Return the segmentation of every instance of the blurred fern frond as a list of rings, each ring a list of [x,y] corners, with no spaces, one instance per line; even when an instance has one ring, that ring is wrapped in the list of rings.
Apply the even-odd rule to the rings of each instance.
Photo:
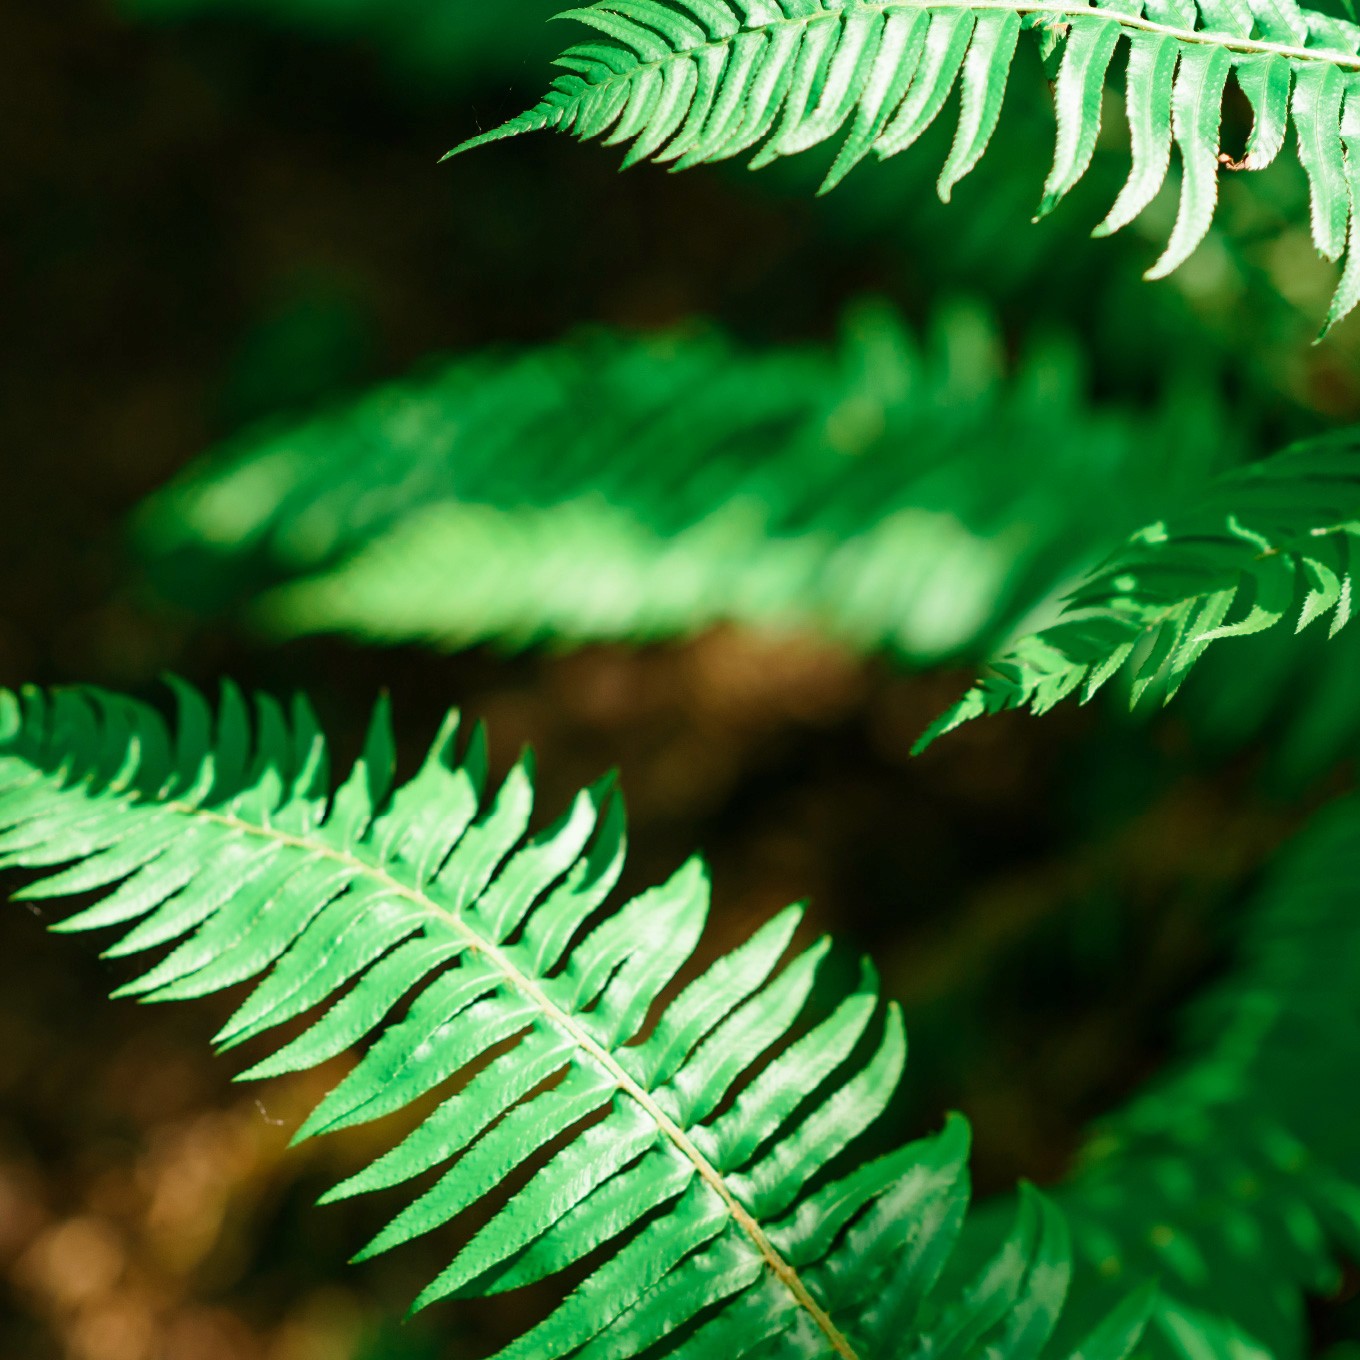
[[[1107,74],[1121,41],[1128,43],[1127,104],[1132,146],[1131,173],[1097,234],[1111,234],[1144,212],[1164,183],[1174,143],[1182,165],[1180,208],[1168,244],[1147,277],[1162,278],[1184,262],[1204,237],[1215,213],[1220,168],[1258,169],[1277,158],[1292,122],[1311,189],[1313,243],[1329,261],[1346,254],[1359,178],[1352,162],[1360,149],[1360,27],[1282,0],[1118,0],[1074,7],[1050,0],[599,0],[565,13],[595,31],[557,60],[565,70],[538,104],[501,127],[463,142],[457,152],[525,132],[551,128],[631,146],[624,164],[652,158],[682,168],[754,152],[753,167],[813,149],[845,133],[822,188],[830,189],[866,156],[891,157],[911,146],[940,114],[956,85],[960,88],[958,128],[937,185],[942,198],[981,160],[996,126],[1020,36],[1027,30],[1056,65],[1056,154],[1039,202],[1039,216],[1051,210],[1084,175],[1097,145]],[[1239,159],[1222,153],[1219,128],[1230,75],[1252,108],[1255,126]],[[1330,327],[1360,300],[1360,252],[1352,249],[1328,314]]]
[[[442,1171],[361,1253],[367,1257],[429,1232],[496,1192],[517,1167],[533,1170],[418,1299],[417,1308],[448,1297],[499,1292],[556,1276],[596,1253],[593,1271],[547,1319],[501,1352],[503,1357],[762,1356],[917,1358],[990,1354],[1001,1360],[1036,1360],[1061,1314],[1071,1262],[1063,1219],[1039,1192],[1024,1189],[1013,1230],[971,1286],[950,1295],[938,1283],[968,1208],[967,1129],[961,1120],[900,1149],[850,1162],[888,1105],[906,1060],[900,1012],[881,1005],[873,969],[819,1014],[814,992],[828,949],[824,939],[785,959],[801,914],[792,907],[662,1001],[698,944],[708,908],[707,873],[696,860],[618,909],[605,905],[623,867],[624,821],[611,780],[582,792],[559,820],[530,835],[534,774],[527,755],[489,796],[481,731],[459,753],[457,715],[447,718],[417,775],[397,784],[388,709],[378,706],[361,759],[332,795],[325,740],[305,702],[288,717],[276,703],[226,687],[218,713],[182,684],[175,730],[145,705],[99,690],[0,692],[0,821],[4,863],[48,873],[21,894],[31,900],[99,893],[57,930],[117,930],[111,957],[157,951],[154,964],[117,993],[155,1002],[195,998],[256,981],[217,1039],[230,1049],[305,1017],[313,1023],[246,1073],[253,1079],[313,1067],[369,1038],[367,1052],[302,1125],[299,1138],[376,1120],[438,1090],[444,1098],[401,1143],[326,1196],[331,1201]],[[1088,1360],[1122,1360],[1136,1343],[1148,1300],[1122,1301],[1079,1351]]]
[[[425,640],[450,648],[490,639],[505,644],[674,638],[719,622],[818,630],[858,648],[884,649],[918,664],[983,652],[1177,486],[1195,487],[1214,467],[1241,455],[1235,423],[1204,388],[1176,388],[1146,415],[1089,403],[1078,355],[1062,343],[1036,343],[1011,367],[991,323],[967,308],[940,312],[924,347],[884,307],[853,313],[838,352],[792,347],[753,354],[708,331],[639,338],[603,332],[516,357],[474,356],[303,424],[253,434],[192,468],[145,509],[141,538],[159,581],[198,608],[264,595],[255,615],[280,634],[343,631],[376,640]]]
[[[1324,809],[1278,858],[1246,914],[1229,922],[1236,959],[1224,981],[1191,1007],[1173,1070],[1097,1130],[1071,1183],[1056,1195],[1072,1222],[1077,1262],[1073,1318],[1138,1277],[1158,1278],[1162,1288],[1154,1319],[1167,1353],[1302,1360],[1309,1353],[1304,1294],[1332,1296],[1341,1282],[1337,1257],[1360,1253],[1360,1085],[1360,916],[1354,905],[1360,867],[1360,798],[1353,796]]]
[[[1139,530],[1068,596],[1058,621],[1015,642],[992,662],[988,672],[920,739],[918,749],[972,718],[1022,706],[1040,714],[1076,691],[1084,702],[1130,663],[1134,704],[1154,686],[1169,700],[1207,649],[1220,640],[1252,636],[1292,619],[1296,634],[1327,617],[1333,636],[1349,621],[1352,609],[1351,551],[1360,530],[1360,432],[1349,430],[1303,443],[1273,457],[1224,475],[1197,504]]]

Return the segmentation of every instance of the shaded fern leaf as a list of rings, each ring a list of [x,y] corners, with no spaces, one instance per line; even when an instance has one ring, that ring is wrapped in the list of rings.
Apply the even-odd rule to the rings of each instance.
[[[1129,178],[1096,234],[1112,233],[1139,216],[1163,186],[1174,144],[1183,167],[1179,210],[1167,247],[1147,276],[1161,278],[1181,265],[1205,236],[1215,212],[1220,165],[1259,169],[1277,157],[1292,122],[1310,187],[1313,240],[1329,261],[1346,254],[1359,178],[1354,163],[1360,151],[1360,27],[1277,0],[1117,0],[1072,7],[1050,0],[973,4],[951,0],[601,0],[563,14],[595,30],[590,41],[569,48],[557,62],[565,71],[538,105],[500,127],[464,142],[452,153],[546,127],[630,145],[625,164],[651,159],[683,168],[752,152],[753,169],[843,136],[822,189],[829,190],[870,153],[883,160],[909,148],[939,116],[956,85],[960,92],[957,130],[937,185],[942,199],[978,164],[994,131],[1022,29],[1061,53],[1055,90],[1056,156],[1043,190],[1038,215],[1049,212],[1085,174],[1098,138],[1105,81],[1121,39],[1128,43],[1127,107],[1133,157]],[[1234,77],[1254,112],[1255,125],[1241,160],[1223,156],[1220,143],[1222,107],[1229,77]],[[1360,251],[1351,249],[1325,325],[1336,324],[1360,299]]]
[[[1360,1234],[1360,1185],[1344,1176],[1254,1100],[1222,1097],[1205,1083],[1180,1079],[1160,1083],[1131,1108],[1100,1122],[1068,1182],[1050,1191],[1071,1225],[1074,1269],[1063,1319],[1054,1343],[1060,1349],[1118,1306],[1115,1300],[1149,1299],[1148,1327],[1136,1351],[1141,1360],[1308,1360],[1307,1299],[1333,1297],[1342,1280],[1340,1261],[1352,1259]],[[995,1251],[1014,1210],[1005,1199],[984,1204],[968,1223],[957,1257],[960,1270]]]
[[[244,1074],[253,1078],[312,1067],[368,1038],[367,1052],[302,1125],[299,1139],[393,1114],[483,1060],[398,1146],[327,1195],[334,1200],[443,1170],[361,1253],[368,1257],[438,1227],[481,1200],[551,1143],[559,1144],[421,1295],[417,1308],[448,1296],[502,1291],[553,1276],[602,1247],[606,1258],[548,1319],[502,1352],[503,1357],[708,1356],[935,1356],[977,1353],[1031,1360],[1052,1331],[1066,1287],[1069,1254],[1064,1222],[1044,1197],[1028,1190],[1003,1248],[968,1290],[943,1297],[936,1286],[968,1206],[967,1127],[956,1118],[940,1134],[844,1169],[842,1157],[880,1117],[903,1071],[906,1045],[898,1009],[881,1007],[871,969],[825,1018],[799,1026],[828,946],[819,941],[780,966],[800,917],[790,908],[660,1006],[658,999],[695,950],[708,908],[707,874],[696,861],[615,911],[601,909],[622,868],[624,833],[619,802],[608,780],[582,793],[550,828],[528,836],[534,783],[527,756],[489,796],[482,734],[456,753],[457,716],[449,716],[416,777],[397,785],[387,707],[379,705],[361,758],[334,795],[329,792],[325,741],[305,703],[286,716],[276,703],[226,687],[218,713],[182,684],[177,731],[142,705],[99,690],[0,692],[0,863],[55,871],[23,892],[30,899],[102,893],[57,930],[117,929],[113,957],[171,946],[119,993],[153,1001],[193,998],[259,979],[217,1038],[228,1049],[307,1016],[311,1026]],[[1099,1360],[1120,1360],[1136,1338],[1105,1331]]]
[[[1350,620],[1352,605],[1351,552],[1360,530],[1360,442],[1354,429],[1311,441],[1222,477],[1198,506],[1142,529],[1069,594],[1057,623],[1017,641],[993,662],[985,676],[919,740],[917,751],[969,719],[1022,706],[1040,714],[1075,692],[1085,702],[1127,664],[1131,664],[1133,703],[1155,687],[1170,700],[1204,652],[1217,641],[1254,635],[1292,619],[1297,633],[1327,618],[1333,636]]]
[[[1170,391],[1149,413],[1091,404],[1076,348],[1059,340],[1029,343],[1011,365],[993,321],[967,306],[942,309],[919,340],[884,306],[852,311],[837,350],[792,346],[756,354],[699,329],[649,337],[593,332],[528,353],[462,358],[427,378],[407,380],[304,423],[254,432],[192,467],[143,511],[139,539],[163,589],[201,610],[245,600],[264,627],[284,635],[340,630],[378,641],[420,640],[451,648],[491,639],[506,645],[676,638],[725,621],[770,630],[805,629],[922,665],[999,646],[1024,614],[1161,503],[1169,485],[1190,486],[1238,455],[1243,440],[1209,385]]]
[[[1226,648],[1211,650],[1201,661],[1197,682],[1182,695],[1182,717],[1194,734],[1216,758],[1254,743],[1265,749],[1262,779],[1272,790],[1300,794],[1360,749],[1360,712],[1354,697],[1360,690],[1360,630],[1347,628],[1332,638],[1319,627],[1299,636],[1283,629],[1268,631]]]
[[[1138,1355],[1149,1360],[1305,1360],[1314,1353],[1307,1297],[1334,1298],[1344,1279],[1340,1264],[1360,1254],[1360,1089],[1353,1077],[1360,1064],[1360,915],[1355,910],[1355,886],[1360,870],[1360,799],[1353,795],[1327,807],[1278,855],[1250,903],[1222,914],[1219,942],[1230,957],[1229,970],[1182,1016],[1173,1060],[1126,1107],[1099,1120],[1066,1183],[1051,1192],[1072,1225],[1074,1275],[1057,1341],[1078,1334],[1118,1298],[1154,1279],[1159,1287]],[[970,1216],[952,1270],[989,1255],[1008,1228],[1011,1205],[1000,1199]]]
[[[1323,810],[1278,857],[1246,913],[1235,912],[1223,923],[1237,955],[1229,975],[1192,1006],[1182,1027],[1181,1052],[1171,1071],[1097,1129],[1072,1182],[1055,1193],[1072,1224],[1077,1265],[1069,1313],[1072,1324],[1141,1277],[1157,1277],[1163,1285],[1147,1345],[1157,1354],[1304,1360],[1311,1350],[1305,1293],[1331,1297],[1341,1283],[1338,1256],[1354,1260],[1360,1252],[1360,1085],[1360,914],[1355,911],[1355,885],[1360,874],[1360,799],[1352,796]]]

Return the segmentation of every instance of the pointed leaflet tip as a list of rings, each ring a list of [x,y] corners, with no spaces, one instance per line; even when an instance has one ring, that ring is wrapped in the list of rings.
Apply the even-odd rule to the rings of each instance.
[[[1172,100],[1174,79],[1180,47],[1169,35],[1129,34],[1129,61],[1126,79],[1126,103],[1131,141],[1131,165],[1129,177],[1106,218],[1091,233],[1096,238],[1108,236],[1134,220],[1152,200],[1166,177],[1172,136]]]
[[[517,135],[524,129],[514,127],[513,120],[495,129],[468,138],[443,154],[438,161],[442,164],[465,153],[500,140],[505,140]]]
[[[1345,154],[1344,161],[1345,180],[1349,205],[1348,228],[1348,246],[1342,272],[1324,324],[1314,343],[1319,343],[1331,329],[1349,314],[1360,299],[1360,229],[1357,225],[1357,210],[1360,206],[1360,170],[1356,167],[1360,158],[1360,96],[1353,90],[1348,92],[1343,106],[1340,131]]]
[[[1013,10],[983,15],[978,19],[962,71],[960,114],[954,143],[937,182],[937,193],[943,202],[949,202],[954,188],[976,165],[983,155],[996,127],[1021,26],[1020,15]]]
[[[975,687],[936,719],[913,745],[910,753],[913,757],[920,755],[935,742],[968,721],[981,716],[986,712],[986,704],[980,691]]]
[[[1223,48],[1182,52],[1176,74],[1173,97],[1173,134],[1181,155],[1182,171],[1181,197],[1176,220],[1167,247],[1159,259],[1143,276],[1152,282],[1173,273],[1192,254],[1209,230],[1217,203],[1222,104],[1226,82],[1232,66],[1231,55]]]
[[[1351,205],[1351,212],[1348,231],[1349,242],[1341,276],[1332,299],[1323,325],[1312,343],[1320,344],[1337,324],[1350,314],[1360,299],[1360,231],[1357,227],[1356,204],[1360,197],[1360,171],[1356,171],[1347,160],[1347,179]],[[1355,139],[1349,139],[1348,150],[1355,145]]]
[[[1106,74],[1120,35],[1119,23],[1106,18],[1077,18],[1071,23],[1054,92],[1057,122],[1054,159],[1034,221],[1049,214],[1085,173],[1093,154],[1101,123],[1101,102]]]
[[[543,130],[555,121],[542,106],[538,106],[506,122],[498,127],[466,139],[439,158],[441,164],[464,153],[495,142],[512,138],[528,132]]]

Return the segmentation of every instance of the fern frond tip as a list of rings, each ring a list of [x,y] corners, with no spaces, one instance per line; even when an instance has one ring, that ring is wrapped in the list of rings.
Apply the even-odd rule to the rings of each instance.
[[[545,130],[554,125],[554,120],[536,107],[494,128],[466,139],[442,155],[439,160],[440,165],[463,154],[493,143],[514,138],[532,132]]]
[[[987,705],[981,690],[975,687],[969,691],[952,706],[931,723],[911,747],[911,755],[918,756],[922,754],[937,741],[966,723],[987,713]]]

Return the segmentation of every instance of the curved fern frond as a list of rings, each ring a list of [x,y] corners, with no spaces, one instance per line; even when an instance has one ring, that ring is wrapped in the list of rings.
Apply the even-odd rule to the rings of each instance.
[[[367,1052],[304,1122],[299,1139],[377,1119],[441,1089],[444,1098],[399,1145],[326,1196],[335,1200],[440,1172],[363,1251],[367,1257],[434,1229],[496,1192],[513,1169],[535,1166],[416,1302],[501,1291],[551,1277],[602,1249],[604,1259],[552,1315],[502,1352],[503,1357],[750,1356],[931,1357],[979,1354],[1033,1360],[1053,1329],[1067,1284],[1068,1250],[1064,1223],[1044,1197],[1027,1190],[1008,1241],[969,1289],[951,1296],[936,1288],[968,1204],[966,1125],[953,1119],[940,1134],[857,1164],[845,1161],[886,1108],[906,1061],[901,1014],[881,1006],[872,969],[826,1014],[808,1008],[828,945],[817,941],[780,967],[800,919],[791,908],[672,994],[705,926],[708,877],[696,861],[615,911],[603,909],[623,860],[623,815],[609,780],[580,794],[557,822],[532,835],[533,767],[526,756],[490,796],[480,731],[460,756],[451,715],[415,778],[397,785],[387,707],[379,705],[361,758],[332,797],[325,741],[305,703],[288,716],[266,697],[249,706],[229,685],[216,716],[193,689],[180,685],[177,732],[147,707],[98,690],[0,692],[0,849],[4,865],[57,870],[24,891],[29,899],[100,893],[58,930],[117,929],[112,957],[160,950],[151,967],[117,993],[153,1001],[193,998],[259,979],[217,1038],[228,1049],[306,1017],[311,1025],[244,1074],[254,1078],[311,1067],[369,1038]],[[1095,1355],[1120,1360],[1137,1338],[1125,1318],[1118,1336],[1100,1330]]]
[[[527,354],[461,359],[429,379],[406,381],[303,424],[252,434],[194,467],[148,506],[140,538],[165,589],[201,609],[217,600],[260,596],[254,617],[281,634],[344,631],[375,640],[426,640],[449,648],[492,639],[508,644],[673,638],[722,622],[815,630],[860,649],[884,649],[919,665],[998,646],[1024,614],[1161,503],[1169,483],[1193,486],[1216,461],[1231,462],[1243,442],[1211,388],[1173,390],[1148,414],[1089,403],[1077,352],[1060,342],[1030,344],[1012,366],[992,322],[968,308],[942,309],[922,344],[884,307],[853,312],[838,352],[794,346],[756,354],[702,331],[644,338],[597,332]]]
[[[563,14],[595,30],[591,40],[569,48],[557,63],[566,69],[540,103],[501,127],[465,142],[451,154],[519,133],[550,128],[631,145],[624,164],[651,159],[682,168],[753,152],[753,169],[843,136],[822,190],[829,190],[869,154],[884,159],[908,149],[939,116],[956,85],[960,90],[958,128],[937,185],[943,199],[980,160],[995,129],[1020,34],[1029,30],[1058,61],[1056,150],[1037,213],[1048,213],[1083,176],[1096,148],[1106,76],[1122,38],[1128,44],[1127,103],[1132,155],[1130,177],[1096,234],[1113,233],[1143,212],[1165,181],[1174,144],[1182,166],[1179,209],[1169,242],[1147,277],[1162,278],[1182,264],[1204,237],[1215,213],[1220,166],[1256,170],[1276,159],[1292,122],[1311,189],[1312,233],[1318,252],[1331,261],[1346,253],[1359,177],[1354,164],[1360,149],[1360,27],[1278,0],[1112,0],[1084,6],[1046,0],[601,0]],[[1224,155],[1220,142],[1222,108],[1230,75],[1248,100],[1256,121],[1241,159]],[[1360,251],[1351,250],[1325,324],[1334,325],[1360,299]]]
[[[1057,623],[1020,639],[991,664],[989,672],[921,737],[917,750],[969,719],[1022,706],[1041,714],[1076,691],[1084,703],[1127,663],[1133,665],[1132,702],[1156,687],[1169,700],[1213,642],[1257,634],[1293,618],[1296,633],[1328,617],[1333,637],[1350,619],[1352,608],[1351,552],[1360,531],[1360,432],[1349,430],[1308,442],[1222,477],[1198,506],[1142,529],[1071,592]]]

